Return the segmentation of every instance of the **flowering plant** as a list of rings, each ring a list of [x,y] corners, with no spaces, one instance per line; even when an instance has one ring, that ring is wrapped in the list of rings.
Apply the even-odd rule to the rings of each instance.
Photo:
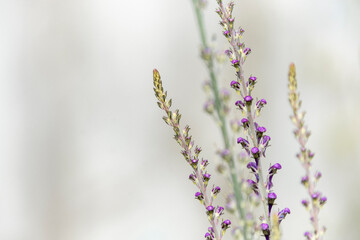
[[[180,115],[179,110],[171,111],[172,100],[167,100],[167,93],[163,88],[159,72],[155,68],[153,72],[154,90],[160,108],[165,111],[164,121],[174,129],[174,138],[181,148],[181,152],[192,171],[189,178],[199,190],[195,194],[195,198],[202,204],[210,224],[205,236],[207,240],[222,239],[227,229],[232,227],[231,236],[235,239],[258,239],[260,235],[267,240],[281,238],[280,224],[291,211],[286,207],[279,211],[273,208],[278,197],[274,190],[273,178],[282,167],[280,163],[272,163],[266,160],[266,152],[270,144],[271,137],[266,134],[267,129],[258,122],[261,111],[267,104],[267,100],[253,96],[253,90],[259,79],[253,75],[246,77],[244,70],[245,62],[251,51],[242,40],[245,29],[235,27],[235,20],[233,16],[234,2],[224,4],[222,0],[217,0],[218,7],[216,11],[220,18],[220,24],[223,28],[222,32],[229,44],[229,48],[224,52],[235,72],[236,79],[229,81],[229,85],[237,94],[238,98],[235,102],[233,108],[229,104],[229,92],[218,88],[219,84],[214,70],[215,64],[221,62],[216,52],[208,44],[204,28],[202,13],[206,1],[198,0],[193,1],[202,43],[201,56],[208,70],[211,81],[203,84],[209,96],[204,108],[218,122],[224,144],[223,149],[217,150],[222,160],[217,170],[229,179],[233,191],[227,197],[226,209],[236,220],[232,225],[229,219],[222,219],[225,209],[221,206],[215,206],[214,201],[216,197],[220,192],[220,187],[216,186],[208,188],[208,184],[211,176],[206,169],[210,161],[200,158],[201,147],[195,146],[188,126],[180,127]],[[315,189],[316,182],[321,176],[321,172],[311,173],[311,160],[314,155],[305,145],[310,134],[303,122],[304,113],[298,113],[301,103],[297,89],[297,83],[295,77],[295,68],[293,63],[290,67],[289,80],[289,98],[293,113],[292,120],[296,126],[295,135],[300,145],[300,152],[297,156],[307,173],[301,181],[308,191],[311,201],[303,199],[302,204],[309,210],[313,227],[312,231],[305,232],[304,236],[309,240],[322,240],[326,228],[319,229],[318,212],[328,199]],[[229,121],[228,117],[232,108],[239,110],[236,118]],[[261,205],[261,216],[256,216],[256,210]],[[232,134],[236,139],[230,136],[228,128],[232,129]],[[265,165],[271,166],[267,169]]]

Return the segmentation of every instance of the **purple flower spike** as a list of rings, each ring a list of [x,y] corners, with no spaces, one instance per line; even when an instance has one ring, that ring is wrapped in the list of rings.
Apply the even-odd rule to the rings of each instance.
[[[245,96],[244,99],[245,102],[249,104],[250,104],[253,99],[251,96]]]
[[[227,37],[229,36],[230,32],[227,30],[222,33]]]
[[[266,239],[267,240],[271,239],[270,238],[269,235],[270,237],[270,232],[269,225],[266,223],[262,223],[260,226]]]

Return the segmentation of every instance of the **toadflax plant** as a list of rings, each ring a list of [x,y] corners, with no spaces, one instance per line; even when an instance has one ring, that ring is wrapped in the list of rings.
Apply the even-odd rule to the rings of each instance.
[[[300,112],[301,102],[297,88],[296,72],[294,64],[291,64],[289,71],[289,82],[288,86],[289,90],[289,101],[293,111],[293,115],[290,117],[296,128],[294,134],[300,146],[300,152],[296,155],[305,170],[305,176],[301,177],[301,182],[307,190],[310,200],[306,199],[302,200],[302,205],[310,212],[310,219],[313,227],[313,231],[307,231],[304,235],[307,240],[322,240],[326,229],[323,226],[320,230],[319,223],[319,219],[318,217],[320,209],[327,201],[327,197],[322,195],[320,192],[315,189],[317,181],[321,178],[322,174],[317,170],[314,174],[311,170],[311,162],[315,154],[305,146],[311,133],[304,124],[304,120],[305,112]]]
[[[195,197],[203,206],[210,225],[204,237],[208,240],[218,240],[223,239],[225,232],[231,225],[232,239],[251,240],[259,239],[272,240],[281,240],[280,224],[290,212],[289,207],[279,210],[275,209],[277,195],[274,190],[274,175],[283,168],[280,163],[272,163],[266,160],[266,152],[270,144],[271,137],[267,135],[267,130],[259,121],[260,112],[267,104],[266,99],[254,97],[253,93],[254,87],[259,81],[256,76],[251,75],[245,78],[244,64],[251,51],[242,41],[244,29],[235,27],[235,21],[232,14],[234,6],[233,1],[225,5],[222,0],[216,0],[218,5],[216,12],[219,16],[223,34],[229,42],[229,48],[224,52],[235,71],[235,79],[228,81],[229,87],[237,92],[237,99],[232,108],[239,113],[238,118],[228,121],[228,114],[231,108],[228,104],[230,99],[228,90],[219,90],[215,69],[216,55],[208,43],[203,25],[202,12],[205,0],[192,0],[197,18],[201,39],[201,56],[205,63],[209,74],[210,82],[205,85],[211,92],[209,100],[205,106],[205,110],[215,118],[221,131],[224,144],[223,148],[218,151],[227,168],[227,176],[233,191],[227,196],[226,208],[236,219],[235,223],[231,224],[230,220],[221,218],[224,214],[224,207],[215,204],[214,200],[221,190],[219,186],[208,187],[211,176],[206,169],[209,164],[208,160],[199,157],[202,148],[194,145],[189,126],[180,127],[180,115],[179,110],[171,111],[172,100],[167,100],[167,92],[164,92],[159,72],[154,68],[153,73],[154,90],[158,105],[166,114],[163,118],[166,123],[174,129],[174,138],[181,147],[181,153],[192,169],[189,178],[199,190],[195,193]],[[300,145],[300,151],[297,155],[307,174],[301,180],[308,192],[310,200],[303,200],[302,204],[309,210],[313,230],[305,232],[304,236],[308,240],[323,240],[325,228],[320,229],[318,215],[320,209],[328,199],[315,189],[317,180],[322,176],[320,172],[311,173],[311,160],[314,155],[305,145],[310,134],[303,122],[304,113],[298,112],[301,104],[297,90],[297,84],[295,76],[295,67],[291,64],[289,76],[289,98],[293,111],[292,119],[296,127],[295,135]],[[228,131],[229,125],[236,137],[230,135]],[[261,205],[260,216],[256,217],[258,213],[257,208]],[[219,173],[224,173],[223,167],[218,168]]]
[[[207,159],[199,159],[199,155],[202,150],[198,146],[194,147],[194,142],[191,135],[189,135],[190,126],[185,126],[182,130],[180,127],[180,121],[181,115],[177,109],[173,113],[170,109],[172,104],[172,100],[167,100],[167,92],[164,92],[159,72],[155,68],[153,71],[153,76],[154,90],[158,105],[167,114],[163,118],[166,123],[173,128],[175,134],[174,138],[182,148],[181,152],[187,162],[191,167],[194,172],[189,175],[189,179],[195,184],[199,191],[195,193],[195,198],[199,200],[204,207],[210,223],[211,227],[208,228],[208,232],[205,234],[205,238],[210,240],[212,239],[221,240],[224,235],[226,230],[230,227],[231,223],[230,220],[220,220],[220,218],[223,214],[224,208],[221,206],[214,207],[214,200],[221,190],[218,186],[212,188],[211,191],[207,188],[211,175],[205,170],[209,163]]]

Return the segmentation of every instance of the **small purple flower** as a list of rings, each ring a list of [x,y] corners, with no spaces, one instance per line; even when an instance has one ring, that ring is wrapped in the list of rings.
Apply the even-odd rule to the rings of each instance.
[[[242,145],[243,148],[248,152],[249,152],[249,142],[245,139],[241,137],[240,136],[237,140],[237,143]]]
[[[205,169],[206,167],[206,165],[207,167],[209,163],[208,160],[204,159],[203,159],[200,164],[201,168]]]
[[[289,208],[285,208],[278,213],[279,224],[280,224],[282,220],[286,217],[286,215],[291,213]]]
[[[240,85],[238,81],[231,81],[230,86],[231,87],[237,90],[241,89],[240,88]]]
[[[277,196],[274,192],[270,192],[269,194],[268,192],[268,196],[267,200],[268,199],[269,215],[270,217],[272,206],[273,206],[275,201],[277,197]]]
[[[252,76],[249,78],[249,82],[254,82],[258,79],[254,76]]]
[[[223,32],[224,36],[228,37],[230,34],[231,33],[227,30]]]
[[[263,135],[261,142],[261,146],[263,149],[262,154],[265,158],[265,153],[271,139],[269,136],[265,135]]]
[[[239,64],[239,60],[235,59],[234,59],[230,62],[235,66],[237,66]]]
[[[251,53],[251,49],[249,48],[245,48],[243,51],[246,56],[250,54]]]
[[[253,147],[251,150],[252,154],[255,155],[259,153],[259,149],[257,147]]]
[[[214,207],[210,205],[206,207],[206,210],[209,212],[213,212],[214,211]]]
[[[307,240],[311,240],[312,236],[313,235],[309,232],[305,232],[304,235],[305,236]]]
[[[262,232],[263,230],[264,237],[265,235],[266,240],[269,240],[270,239],[269,235],[270,237],[270,232],[269,225],[267,223],[263,223],[260,225]]]
[[[260,152],[258,148],[257,147],[253,147],[251,150],[251,152],[255,160],[257,167],[258,165],[258,161],[260,156]]]
[[[266,132],[266,128],[264,127],[258,127],[257,130],[258,132],[262,133]]]
[[[196,175],[192,174],[189,175],[189,180],[190,180],[195,184],[197,180],[197,179]]]
[[[276,170],[280,170],[282,168],[281,164],[277,163],[276,163],[270,167],[269,170],[269,174],[274,174],[278,171]]]
[[[245,105],[241,100],[237,100],[235,103],[235,105],[239,107],[240,110],[244,110],[242,109],[246,106]]]
[[[257,167],[255,162],[250,162],[247,164],[247,168],[252,170],[253,173],[257,172]]]
[[[197,167],[199,159],[195,158],[191,160],[191,166],[195,169],[197,169]]]
[[[309,180],[308,176],[303,176],[301,179],[301,183],[306,186],[307,185]]]
[[[322,176],[321,172],[317,171],[314,176],[315,176],[315,179],[318,180],[322,177]]]
[[[249,120],[246,118],[242,118],[241,120],[241,124],[242,123],[245,130],[249,128]]]
[[[201,192],[196,192],[195,195],[195,199],[198,199],[202,204],[203,202],[204,197],[203,194]]]
[[[203,181],[205,185],[206,187],[211,176],[209,173],[205,173],[203,176]]]
[[[269,168],[269,175],[267,185],[267,189],[271,189],[273,185],[272,181],[273,177],[277,172],[277,170],[280,170],[282,168],[280,164],[278,163],[277,163],[273,165]]]
[[[262,100],[258,100],[256,104],[257,112],[257,114],[259,114],[261,110],[264,106],[265,104],[266,106],[267,102],[265,99],[260,99]]]
[[[318,199],[320,197],[320,193],[318,192],[316,192],[312,194],[311,197],[314,201]]]
[[[321,206],[325,204],[327,200],[327,198],[328,197],[324,196],[320,198],[320,204]]]
[[[251,103],[253,99],[251,96],[246,96],[245,95],[244,100],[247,104],[251,104]]]
[[[214,239],[212,235],[211,235],[208,231],[205,235],[206,240],[213,240]]]
[[[216,198],[216,197],[220,191],[222,189],[218,186],[217,186],[212,189],[212,193],[211,193],[214,198]]]
[[[219,216],[223,215],[224,208],[220,206],[219,205],[216,209],[216,215]]]
[[[305,199],[301,201],[301,202],[304,207],[308,207],[309,203],[309,201]]]
[[[266,128],[264,127],[257,127],[256,131],[256,135],[258,142],[259,144],[260,142],[260,141],[263,135],[266,131]]]
[[[225,230],[229,228],[231,224],[231,221],[227,219],[228,220],[224,220],[221,225],[222,229]]]

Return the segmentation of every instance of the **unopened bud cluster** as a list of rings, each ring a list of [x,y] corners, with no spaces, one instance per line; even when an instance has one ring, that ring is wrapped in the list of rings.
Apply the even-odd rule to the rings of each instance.
[[[291,63],[289,73],[289,101],[293,111],[293,114],[290,118],[296,127],[294,131],[295,136],[300,146],[300,152],[296,155],[305,170],[305,175],[301,179],[301,184],[304,186],[308,193],[308,199],[302,199],[301,204],[310,212],[310,220],[314,230],[305,232],[304,236],[305,236],[307,240],[322,240],[325,232],[325,227],[320,228],[318,215],[321,208],[327,201],[327,197],[320,192],[316,190],[316,184],[322,176],[321,172],[318,171],[312,174],[311,169],[312,164],[311,163],[314,156],[314,153],[307,148],[306,144],[311,134],[304,123],[305,112],[300,112],[301,102],[299,98],[299,94],[297,89],[297,85],[295,65]]]
[[[184,129],[180,129],[180,120],[181,116],[178,110],[174,112],[170,111],[171,104],[171,100],[167,101],[167,92],[164,92],[159,72],[154,68],[153,74],[155,95],[158,101],[158,106],[165,111],[164,121],[173,128],[175,134],[174,138],[182,148],[181,152],[187,162],[194,171],[189,175],[189,179],[198,187],[199,191],[195,193],[195,199],[199,200],[204,207],[209,221],[211,225],[207,234],[205,235],[206,239],[211,239],[221,240],[224,235],[226,230],[230,227],[231,223],[229,220],[224,220],[220,219],[224,212],[224,208],[220,206],[214,206],[214,200],[221,191],[220,187],[216,186],[212,187],[211,191],[208,190],[208,184],[212,176],[205,170],[209,163],[207,159],[200,159],[199,155],[202,149],[198,146],[194,147],[194,142],[191,135],[189,133],[190,129],[188,125]]]

